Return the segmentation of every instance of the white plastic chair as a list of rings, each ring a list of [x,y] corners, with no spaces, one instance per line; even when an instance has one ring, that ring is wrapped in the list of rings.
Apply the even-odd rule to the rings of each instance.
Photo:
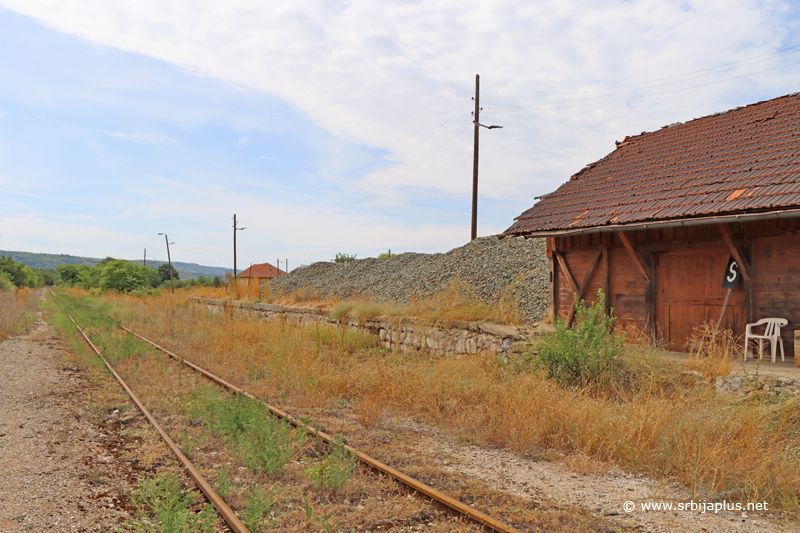
[[[762,359],[763,351],[763,344],[766,339],[771,343],[771,360],[773,364],[776,362],[776,350],[778,345],[780,345],[781,356],[781,360],[784,361],[784,348],[782,339],[780,335],[780,328],[788,325],[788,320],[780,318],[764,318],[755,323],[746,325],[746,329],[744,353],[744,360],[746,361],[751,339],[758,339],[759,352],[758,357]],[[759,335],[752,332],[753,328],[760,326],[766,324],[766,328],[763,335]]]

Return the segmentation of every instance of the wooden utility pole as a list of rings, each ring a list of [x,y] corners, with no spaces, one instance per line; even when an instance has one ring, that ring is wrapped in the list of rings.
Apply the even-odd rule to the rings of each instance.
[[[475,108],[473,113],[474,121],[474,142],[473,165],[473,184],[472,207],[471,230],[471,241],[477,238],[477,217],[478,195],[478,179],[479,157],[479,128],[484,127],[488,129],[498,129],[503,127],[498,125],[486,126],[480,123],[479,114],[481,110],[480,103],[480,76],[476,73],[475,88]]]
[[[233,269],[234,281],[237,276],[237,257],[236,236],[236,232],[243,230],[247,228],[237,228],[236,213],[233,216],[233,261],[234,261],[233,265]]]
[[[473,165],[473,182],[472,205],[471,230],[471,241],[477,237],[477,219],[478,185],[479,146],[479,118],[480,106],[479,102],[480,94],[480,76],[476,73],[475,84],[475,107],[473,116],[474,118],[474,142]]]
[[[168,238],[166,233],[159,233],[159,235],[164,235],[167,248],[168,256],[168,261],[170,277],[171,285],[171,291],[174,295],[174,283],[172,269],[170,252],[169,245],[174,243],[169,243]]]

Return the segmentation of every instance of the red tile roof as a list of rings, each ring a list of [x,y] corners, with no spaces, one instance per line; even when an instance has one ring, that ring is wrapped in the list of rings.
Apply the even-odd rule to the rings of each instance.
[[[555,191],[541,197],[539,202],[516,218],[505,234],[521,234],[543,231],[557,231],[591,228],[611,224],[624,224],[800,207],[800,92],[790,95],[693,120],[684,124],[677,123],[652,132],[625,138],[611,154],[581,170]]]
[[[237,275],[238,278],[266,278],[270,279],[285,273],[285,272],[268,263],[262,264],[254,264]]]

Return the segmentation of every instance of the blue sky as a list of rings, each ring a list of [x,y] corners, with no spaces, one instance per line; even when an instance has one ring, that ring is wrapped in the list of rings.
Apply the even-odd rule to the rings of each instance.
[[[238,234],[238,266],[289,259],[289,267],[332,258],[338,251],[373,257],[385,250],[443,252],[468,242],[472,155],[471,100],[476,72],[481,74],[482,123],[504,125],[503,130],[481,131],[479,235],[502,233],[520,213],[587,164],[613,151],[615,139],[800,90],[800,45],[796,5],[775,1],[493,2],[470,1],[337,3],[307,0],[264,6],[264,2],[44,0],[0,0],[0,249],[121,258],[166,258],[161,232],[169,233],[174,260],[232,268],[232,214],[246,229]]]

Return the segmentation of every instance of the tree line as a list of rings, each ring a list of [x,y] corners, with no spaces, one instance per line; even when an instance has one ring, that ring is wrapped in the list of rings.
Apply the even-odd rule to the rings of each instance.
[[[170,286],[170,267],[172,271],[172,278],[176,288],[186,286],[221,286],[222,280],[217,276],[207,277],[202,275],[192,280],[181,280],[178,271],[167,264],[161,264],[158,268],[136,265],[131,262],[107,257],[95,266],[70,264],[59,265],[52,269],[34,269],[16,262],[10,257],[0,256],[0,290],[13,290],[20,287],[34,288],[49,285],[58,285],[88,289],[113,290],[123,292],[142,293],[152,289]]]

